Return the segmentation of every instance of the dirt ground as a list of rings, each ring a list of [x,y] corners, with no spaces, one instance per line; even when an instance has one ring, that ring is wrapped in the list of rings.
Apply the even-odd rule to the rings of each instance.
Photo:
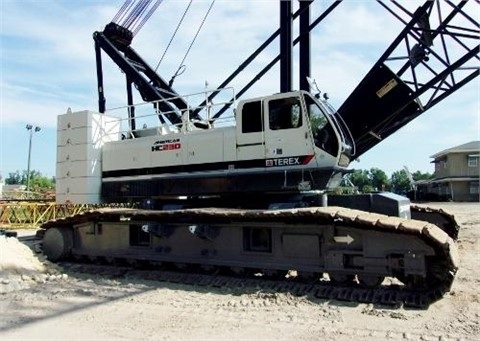
[[[479,340],[480,333],[480,203],[436,203],[429,206],[440,207],[453,214],[461,226],[458,243],[461,265],[450,293],[424,310],[382,307],[365,304],[326,301],[309,297],[299,297],[289,294],[248,290],[244,292],[221,288],[201,287],[144,280],[137,277],[114,279],[92,274],[67,273],[44,262],[22,244],[14,253],[31,261],[22,263],[17,255],[12,261],[8,251],[15,244],[0,244],[0,340],[67,340],[224,340],[228,339],[245,340],[402,340]]]

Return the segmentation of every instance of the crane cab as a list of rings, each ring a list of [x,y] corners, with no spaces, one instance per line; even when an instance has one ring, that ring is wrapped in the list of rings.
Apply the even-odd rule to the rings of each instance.
[[[267,165],[274,167],[284,167],[302,165],[304,170],[314,168],[318,169],[344,167],[348,166],[353,149],[353,142],[348,137],[348,129],[338,121],[334,111],[327,103],[316,98],[306,91],[297,91],[243,101],[239,103],[236,116],[237,156],[239,160],[255,157],[264,158]]]

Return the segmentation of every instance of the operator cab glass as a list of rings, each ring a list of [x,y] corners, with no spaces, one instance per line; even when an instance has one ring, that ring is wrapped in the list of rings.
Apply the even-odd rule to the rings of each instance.
[[[306,105],[314,139],[315,146],[323,150],[329,154],[337,157],[339,150],[339,145],[337,135],[329,120],[327,118],[328,113],[326,112],[325,108],[321,108],[317,102],[312,98],[306,94],[305,99]]]
[[[302,126],[302,120],[300,100],[297,96],[288,98],[277,99],[269,101],[269,128],[272,130],[277,130],[297,128]]]

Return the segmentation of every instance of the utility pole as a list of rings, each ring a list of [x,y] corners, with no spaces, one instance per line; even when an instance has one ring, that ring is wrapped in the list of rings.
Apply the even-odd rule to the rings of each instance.
[[[30,124],[26,124],[26,128],[29,132],[29,144],[28,155],[27,174],[27,196],[29,196],[30,184],[30,164],[31,158],[32,140],[33,132],[39,132],[41,129],[37,126],[34,127]]]

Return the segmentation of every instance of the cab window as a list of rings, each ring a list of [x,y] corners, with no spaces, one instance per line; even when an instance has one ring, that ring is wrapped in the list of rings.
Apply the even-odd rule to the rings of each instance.
[[[244,104],[242,110],[242,133],[248,133],[259,132],[263,131],[261,101],[255,101],[253,102],[249,102]]]
[[[302,125],[302,119],[300,102],[298,98],[294,97],[295,98],[286,98],[273,100],[269,101],[269,128],[272,130],[277,130],[297,128]]]
[[[308,115],[312,129],[315,145],[319,148],[332,155],[337,155],[338,153],[339,146],[335,132],[332,126],[327,119],[326,114],[313,99],[306,95],[306,102],[308,113]]]

